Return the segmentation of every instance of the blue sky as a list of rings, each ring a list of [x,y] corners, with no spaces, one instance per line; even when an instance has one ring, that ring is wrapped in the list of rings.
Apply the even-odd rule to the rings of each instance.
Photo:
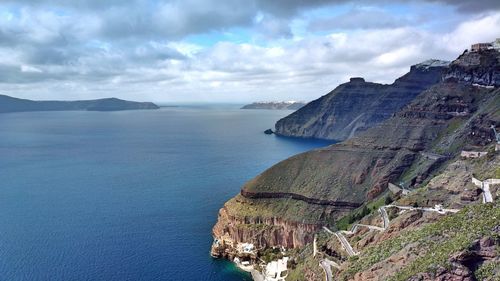
[[[33,99],[87,99],[113,96],[126,99],[162,102],[249,102],[259,100],[297,100],[310,101],[326,93],[352,76],[362,76],[370,81],[389,83],[409,70],[410,65],[432,58],[452,60],[472,43],[483,41],[489,42],[500,36],[500,1],[432,0],[422,1],[386,0],[382,1],[316,0],[183,0],[133,0],[129,1],[109,0],[8,0],[0,2],[0,94]]]

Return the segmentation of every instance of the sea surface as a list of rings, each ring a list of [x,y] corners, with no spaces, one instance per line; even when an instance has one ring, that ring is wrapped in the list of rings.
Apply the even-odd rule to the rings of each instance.
[[[41,112],[0,114],[0,280],[53,280],[57,281],[112,280],[250,280],[249,275],[239,271],[229,262],[210,258],[209,253],[212,240],[211,229],[217,218],[217,213],[223,203],[238,193],[242,184],[274,164],[292,155],[324,145],[325,142],[279,138],[262,132],[291,111],[239,110],[237,106],[187,106],[164,108],[154,111],[94,112]]]

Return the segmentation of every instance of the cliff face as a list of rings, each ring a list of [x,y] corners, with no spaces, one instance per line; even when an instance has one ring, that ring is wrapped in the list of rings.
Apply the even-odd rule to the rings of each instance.
[[[92,100],[74,101],[37,101],[15,98],[3,95],[0,95],[0,113],[13,112],[45,111],[73,111],[77,110],[90,111],[114,111],[123,110],[146,109],[158,109],[159,107],[153,103],[149,102],[135,102],[112,98]]]
[[[446,81],[458,81],[462,83],[475,84],[483,86],[500,86],[500,52],[496,50],[484,50],[477,52],[467,52],[462,55],[450,65],[450,70],[442,77]]]
[[[320,230],[326,221],[333,221],[340,216],[348,212],[353,207],[339,207],[327,205],[311,204],[307,202],[290,198],[263,198],[255,199],[237,195],[236,197],[228,201],[220,211],[217,222],[213,229],[213,236],[219,243],[212,248],[212,255],[218,257],[226,257],[231,258],[238,255],[235,250],[238,243],[251,243],[260,250],[276,246],[281,246],[290,249],[303,247],[313,241],[314,233]]]
[[[293,221],[290,221],[278,216],[271,217],[249,216],[240,217],[232,214],[228,207],[221,208],[219,215],[218,222],[213,229],[214,236],[223,237],[226,235],[225,239],[238,242],[246,241],[251,242],[258,248],[262,248],[280,245],[287,248],[292,248],[301,247],[312,241],[313,233],[317,231],[321,228],[318,224]],[[271,226],[266,228],[252,227],[252,225],[256,226],[261,225]],[[249,227],[240,227],[245,225]]]
[[[278,121],[275,126],[277,135],[297,137],[344,140],[377,124],[387,119],[395,112],[415,98],[419,93],[440,81],[443,72],[447,66],[446,62],[432,60],[424,63],[412,66],[409,72],[390,85],[365,82],[363,78],[354,78],[349,82],[341,85],[328,94],[310,103],[288,116]]]
[[[490,125],[500,125],[500,91],[470,85],[465,81],[446,81],[433,86],[419,95],[387,120],[357,136],[341,143],[297,155],[275,165],[244,185],[240,194],[226,203],[219,215],[219,219],[213,233],[216,239],[227,242],[224,247],[215,249],[216,255],[224,256],[224,252],[236,243],[250,242],[264,248],[272,246],[301,247],[312,242],[314,232],[326,225],[331,225],[348,212],[384,192],[389,182],[402,182],[411,188],[419,186],[448,159],[455,157],[464,145],[490,145],[493,141]],[[352,87],[360,90],[370,83],[357,80],[339,87]],[[413,85],[410,73],[403,81],[395,82]],[[375,85],[367,88],[387,86]]]

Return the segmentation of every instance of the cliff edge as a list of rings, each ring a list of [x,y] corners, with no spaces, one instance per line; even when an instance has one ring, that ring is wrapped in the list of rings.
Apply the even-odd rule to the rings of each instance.
[[[303,257],[325,226],[334,229],[340,226],[342,221],[363,218],[384,200],[390,183],[396,183],[415,193],[415,199],[405,204],[427,205],[442,202],[454,208],[462,207],[468,202],[477,200],[479,193],[473,190],[462,190],[460,185],[464,182],[453,183],[458,174],[439,184],[441,188],[429,187],[428,182],[459,157],[465,147],[474,147],[481,151],[495,151],[495,138],[491,126],[500,127],[500,90],[493,85],[479,85],[453,67],[453,79],[447,78],[423,91],[387,119],[358,135],[340,143],[294,156],[275,165],[245,184],[238,195],[226,203],[219,213],[218,220],[212,231],[215,241],[212,251],[213,256],[230,258],[239,257],[253,261],[268,255],[273,247],[283,247],[285,252],[297,258],[294,272],[305,270],[309,277],[289,280],[318,280],[323,278],[318,272],[309,272],[311,266],[317,267],[317,262],[312,263]],[[243,243],[250,243],[256,248],[250,256],[237,249]],[[461,68],[468,72],[476,73],[486,66],[482,63]],[[422,188],[439,190],[424,198],[417,196]],[[356,79],[347,86],[359,89],[369,83]],[[325,248],[322,251],[342,259],[337,250]],[[443,196],[442,188],[449,189],[453,197]],[[456,202],[450,202],[447,198],[461,198]],[[464,60],[465,56],[477,54],[463,54],[459,59]],[[367,246],[374,240],[363,240]],[[380,87],[387,87],[382,85],[374,85],[367,88]],[[356,272],[344,270],[352,275]],[[446,72],[444,77],[449,77],[450,73]],[[500,64],[498,57],[495,64]],[[386,238],[392,237],[386,233]]]
[[[414,99],[417,95],[431,86],[441,81],[442,74],[447,68],[448,62],[436,60],[430,60],[411,67],[409,72],[396,80],[393,84],[387,85],[368,82],[359,77],[351,78],[350,82],[342,84],[326,95],[316,100],[311,102],[295,112],[277,122],[275,126],[276,135],[295,137],[325,139],[342,141],[378,124],[387,119],[394,113]]]

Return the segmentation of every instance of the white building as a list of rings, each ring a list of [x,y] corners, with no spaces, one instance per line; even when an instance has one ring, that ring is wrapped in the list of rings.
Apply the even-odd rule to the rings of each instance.
[[[461,151],[461,157],[468,158],[479,158],[487,155],[489,153],[486,151],[467,151],[463,150],[465,151]]]
[[[243,253],[250,254],[254,253],[255,248],[254,244],[250,243],[238,243],[237,248],[238,252]]]
[[[287,267],[288,257],[283,257],[283,258],[276,261],[271,262],[266,265],[265,274],[265,281],[284,281],[288,274],[287,269]]]
[[[493,49],[500,50],[500,38],[497,38],[492,44]]]

